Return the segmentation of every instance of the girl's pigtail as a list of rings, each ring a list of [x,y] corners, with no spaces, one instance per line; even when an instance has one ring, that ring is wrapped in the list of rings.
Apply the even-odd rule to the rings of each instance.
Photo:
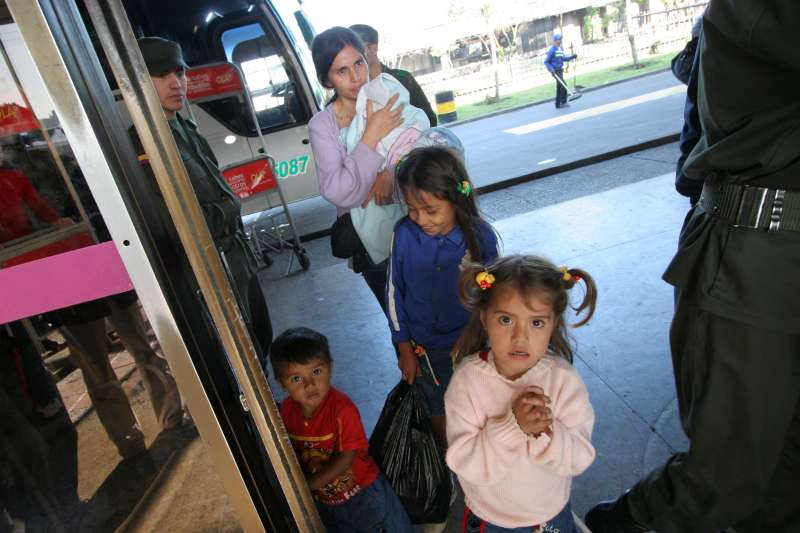
[[[592,277],[584,270],[575,268],[569,269],[562,268],[562,279],[566,289],[572,289],[578,282],[583,281],[585,288],[585,292],[583,300],[577,307],[573,307],[577,316],[586,311],[585,315],[579,322],[569,325],[574,328],[580,327],[588,323],[592,317],[595,311],[597,298],[597,287]]]
[[[465,308],[471,311],[471,316],[454,347],[452,353],[454,363],[458,363],[462,358],[486,347],[488,339],[480,317],[480,302],[485,290],[476,282],[476,278],[481,272],[485,272],[486,268],[478,262],[470,262],[464,264],[458,284],[458,296]]]

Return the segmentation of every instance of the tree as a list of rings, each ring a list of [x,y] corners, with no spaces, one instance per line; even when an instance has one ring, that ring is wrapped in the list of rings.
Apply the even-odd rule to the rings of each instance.
[[[499,75],[497,50],[498,44],[493,23],[494,9],[489,1],[483,0],[469,0],[465,1],[451,0],[448,12],[448,18],[454,23],[460,23],[461,27],[473,28],[484,48],[489,50],[494,73],[495,89],[494,97],[486,98],[491,101],[499,101]],[[470,22],[483,20],[483,29],[478,29],[477,25],[473,27]]]
[[[495,31],[494,18],[495,9],[493,8],[492,4],[487,2],[480,5],[480,14],[484,21],[486,34],[478,36],[485,47],[489,48],[492,62],[495,86],[495,92],[493,98],[486,98],[491,102],[496,102],[500,100],[499,87],[499,74],[498,55],[497,50],[499,46],[497,36]]]
[[[634,68],[641,68],[642,66],[638,57],[638,52],[636,47],[634,31],[632,29],[632,19],[631,0],[624,0],[621,7],[624,11],[623,16],[624,14],[625,27],[628,39],[630,45]]]

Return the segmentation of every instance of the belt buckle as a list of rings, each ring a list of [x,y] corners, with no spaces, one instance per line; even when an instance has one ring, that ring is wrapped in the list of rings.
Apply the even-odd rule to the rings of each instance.
[[[738,208],[733,221],[733,227],[742,228],[759,229],[761,221],[767,210],[766,205],[770,189],[761,187],[755,187],[748,185],[744,185]]]

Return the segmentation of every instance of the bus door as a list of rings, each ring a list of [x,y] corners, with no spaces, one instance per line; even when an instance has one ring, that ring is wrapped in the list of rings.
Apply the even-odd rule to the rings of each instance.
[[[121,0],[0,0],[0,220],[0,473],[0,530],[63,531],[322,531],[319,518],[282,423],[234,295],[146,69]],[[156,176],[156,184],[144,173],[107,78],[110,73],[118,81],[124,101]],[[164,201],[169,216],[153,204]]]

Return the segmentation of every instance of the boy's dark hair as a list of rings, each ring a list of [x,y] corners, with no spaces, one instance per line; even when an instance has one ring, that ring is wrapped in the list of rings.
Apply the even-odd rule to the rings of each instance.
[[[455,208],[456,221],[463,233],[471,259],[475,261],[483,261],[478,236],[478,224],[487,224],[481,217],[476,203],[476,193],[461,158],[449,148],[438,146],[431,146],[414,149],[397,164],[396,177],[400,190],[405,193],[414,195],[419,199],[420,192],[424,191],[442,200],[450,202]],[[472,189],[469,194],[462,194],[457,186],[467,181]]]
[[[358,35],[365,44],[379,44],[379,35],[376,29],[371,26],[364,24],[355,24],[348,27]]]
[[[335,57],[348,45],[353,47],[363,55],[365,55],[365,48],[364,44],[357,34],[350,29],[338,26],[335,26],[317,35],[312,42],[312,57],[317,75],[318,79],[323,86],[330,89],[331,85],[328,79],[328,74]]]
[[[320,358],[331,364],[332,359],[327,338],[317,331],[304,327],[289,328],[282,333],[273,341],[270,351],[270,358],[274,373],[280,380],[283,370],[290,364],[305,364],[316,358]]]

